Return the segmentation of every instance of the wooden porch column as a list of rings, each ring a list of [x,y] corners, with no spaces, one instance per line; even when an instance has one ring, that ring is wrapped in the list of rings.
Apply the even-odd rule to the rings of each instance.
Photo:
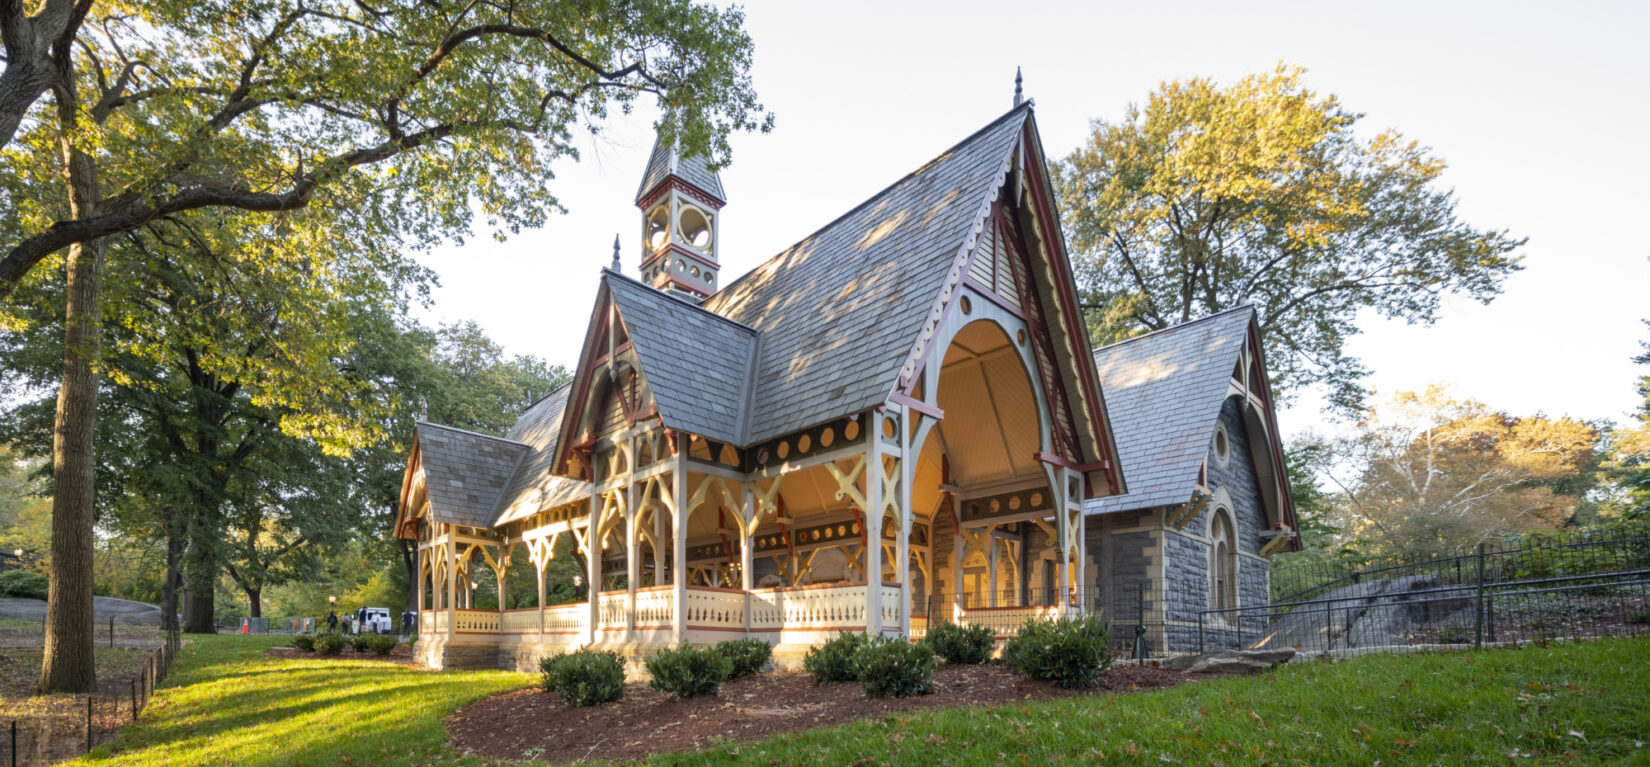
[[[536,557],[535,568],[537,584],[537,598],[538,632],[542,641],[545,628],[545,612],[547,597],[544,575],[545,557]]]
[[[415,569],[417,581],[416,587],[417,599],[415,611],[415,621],[418,613],[423,612],[426,598],[425,573],[427,555],[424,549],[420,547],[415,549]]]
[[[665,527],[665,522],[656,506],[652,512],[653,534],[653,542],[651,548],[653,563],[653,582],[649,585],[658,586],[669,582],[666,576],[666,564],[664,552],[660,545],[664,539]]]
[[[895,553],[895,572],[900,584],[900,595],[899,630],[901,636],[909,637],[911,632],[912,594],[910,566],[910,539],[914,517],[912,505],[912,487],[915,469],[915,450],[911,442],[911,424],[914,415],[909,408],[902,413],[899,425],[900,453],[898,482],[896,492],[896,517],[897,531]]]
[[[626,531],[627,555],[627,631],[633,640],[636,626],[637,586],[641,572],[638,543],[640,526],[638,516],[633,513],[627,515],[625,527]]]
[[[753,556],[754,532],[756,516],[755,495],[749,483],[741,483],[741,512],[743,520],[740,545],[741,549],[741,588],[748,592],[753,588]]]
[[[602,555],[601,542],[598,538],[602,499],[601,493],[593,491],[589,503],[589,520],[586,537],[586,570],[587,598],[586,623],[584,638],[586,644],[594,644],[599,621],[599,611],[601,564]]]
[[[446,638],[449,643],[454,639],[455,618],[454,609],[458,572],[456,549],[457,544],[452,539],[452,534],[449,529],[448,542],[444,548],[448,572],[447,581],[447,592],[446,607],[447,611],[446,630]]]
[[[673,501],[672,559],[670,568],[673,588],[673,607],[672,611],[673,641],[678,644],[684,640],[686,635],[686,593],[688,569],[686,565],[687,553],[686,543],[688,530],[687,522],[691,510],[687,508],[688,498],[686,464],[686,444],[679,447],[674,459],[671,489]]]
[[[868,443],[863,474],[866,505],[862,516],[865,529],[864,574],[867,584],[865,633],[873,636],[881,634],[882,603],[881,594],[882,562],[882,521],[884,510],[882,487],[883,473],[881,435],[881,416],[873,412],[868,419],[867,430]]]
[[[999,555],[999,548],[994,526],[987,528],[985,539],[989,548],[987,553],[988,569],[988,596],[986,607],[998,607],[998,579],[997,566]]]
[[[496,563],[495,573],[497,588],[497,610],[500,615],[500,626],[503,626],[503,616],[507,608],[507,582],[510,558],[513,554],[514,546],[505,547],[502,543],[498,548],[498,556]]]
[[[963,578],[963,564],[966,554],[967,540],[959,533],[955,533],[951,556],[953,575],[952,582],[953,604],[960,604],[964,603]],[[947,615],[944,619],[949,620],[951,616]]]

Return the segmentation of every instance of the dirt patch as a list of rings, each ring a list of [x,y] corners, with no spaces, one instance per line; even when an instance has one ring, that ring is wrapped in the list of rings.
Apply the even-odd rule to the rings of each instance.
[[[117,729],[132,720],[134,698],[139,694],[152,652],[134,649],[95,647],[93,653],[99,692],[94,695],[34,695],[33,690],[38,681],[43,651],[37,648],[0,648],[0,725],[16,721],[18,730],[18,764],[53,763],[80,756],[85,751],[89,726],[94,742],[101,743],[111,739]],[[9,741],[0,742],[0,752],[9,761]]]
[[[763,674],[724,683],[719,696],[678,700],[640,685],[628,685],[622,701],[586,708],[569,707],[558,696],[535,689],[512,692],[480,701],[457,712],[446,723],[455,749],[462,753],[512,760],[535,759],[558,763],[582,760],[641,760],[654,753],[691,749],[716,736],[743,743],[792,732],[915,711],[964,706],[982,706],[1089,694],[1166,688],[1189,680],[1184,675],[1166,669],[1123,664],[1114,665],[1088,690],[1064,691],[1050,684],[1031,681],[1000,660],[978,666],[941,666],[934,675],[934,694],[900,699],[866,699],[858,683],[815,685],[809,676],[799,673]]]
[[[411,646],[407,644],[399,644],[387,655],[381,655],[371,652],[358,652],[347,646],[337,655],[326,655],[316,652],[304,651],[294,647],[284,646],[271,648],[265,652],[265,657],[291,659],[336,660],[369,660],[413,666],[420,666],[414,663]]]

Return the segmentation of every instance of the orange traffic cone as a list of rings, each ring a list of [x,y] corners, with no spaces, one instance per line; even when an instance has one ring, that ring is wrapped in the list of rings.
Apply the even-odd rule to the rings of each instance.
[[[240,633],[243,635],[250,635],[249,624],[249,619],[243,617],[243,624]]]

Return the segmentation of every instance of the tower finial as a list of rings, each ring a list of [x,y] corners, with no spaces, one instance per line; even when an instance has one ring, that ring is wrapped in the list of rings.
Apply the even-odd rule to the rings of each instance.
[[[622,273],[622,268],[620,256],[620,236],[616,232],[613,247],[613,251],[612,262],[610,268],[614,273]]]
[[[1022,104],[1022,76],[1020,67],[1017,66],[1016,70],[1015,85],[1013,104],[1016,108]]]

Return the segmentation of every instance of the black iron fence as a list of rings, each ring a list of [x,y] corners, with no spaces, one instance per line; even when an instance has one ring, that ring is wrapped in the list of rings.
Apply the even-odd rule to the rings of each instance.
[[[1200,612],[1198,623],[1199,650],[1289,648],[1310,652],[1531,641],[1650,633],[1650,538],[1626,538],[1495,548],[1485,545],[1474,553],[1356,571],[1295,593],[1297,597],[1266,604]]]
[[[113,740],[118,728],[135,721],[152,698],[156,689],[166,677],[181,645],[180,635],[175,631],[156,636],[151,626],[148,638],[158,643],[158,647],[149,651],[136,673],[99,679],[97,692],[78,695],[42,696],[14,702],[9,708],[23,708],[23,714],[0,720],[0,765],[47,765],[84,755],[99,744]]]

